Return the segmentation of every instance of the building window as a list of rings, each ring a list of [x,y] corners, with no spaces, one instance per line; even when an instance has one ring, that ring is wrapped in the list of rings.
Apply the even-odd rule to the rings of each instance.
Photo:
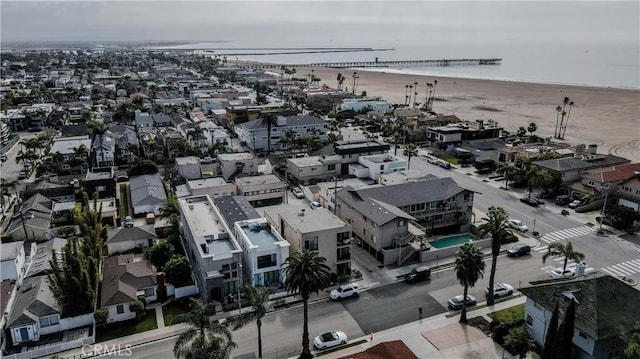
[[[527,314],[526,319],[526,324],[530,327],[534,326],[533,325],[533,318],[532,316]]]
[[[582,339],[587,339],[588,337],[588,335],[584,332],[580,330],[579,331],[579,337],[584,338]]]
[[[276,254],[269,254],[271,255],[266,255],[257,257],[257,265],[258,269],[260,269],[268,267],[272,267],[277,265],[276,258]]]
[[[124,307],[123,305],[119,305],[116,307],[117,313],[118,314],[123,314],[124,312]]]
[[[406,224],[405,220],[402,220],[398,221],[398,227],[404,226]]]
[[[106,191],[106,186],[97,186],[96,189],[97,192],[102,192]]]
[[[155,295],[155,289],[153,288],[146,288],[145,290],[144,288],[144,293],[145,297],[154,297]]]
[[[313,251],[318,250],[318,239],[316,236],[315,238],[304,240],[304,249],[306,250]]]
[[[57,325],[59,322],[58,317],[54,315],[55,316],[46,317],[42,318],[39,320],[40,324],[40,327],[46,327],[54,325]]]
[[[334,170],[335,170],[335,164],[329,164],[327,168],[329,171]]]

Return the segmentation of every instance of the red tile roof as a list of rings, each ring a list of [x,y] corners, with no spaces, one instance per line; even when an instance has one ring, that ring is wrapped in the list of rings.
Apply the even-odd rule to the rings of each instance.
[[[400,339],[395,341],[383,342],[372,347],[362,352],[345,356],[339,359],[419,359]]]
[[[586,173],[583,177],[586,179],[590,179],[602,183],[607,183],[623,181],[632,177],[636,171],[640,173],[640,163],[630,163],[632,164],[627,164],[608,167],[591,170]]]

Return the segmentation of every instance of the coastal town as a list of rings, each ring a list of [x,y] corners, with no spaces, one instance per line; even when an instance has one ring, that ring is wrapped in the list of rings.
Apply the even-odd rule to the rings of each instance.
[[[364,69],[261,64],[192,50],[174,50],[113,46],[90,46],[46,49],[3,49],[0,69],[1,211],[2,349],[3,358],[83,358],[105,356],[204,358],[310,358],[460,358],[475,352],[479,357],[586,358],[640,358],[640,291],[640,236],[640,163],[613,150],[603,151],[596,143],[575,141],[576,104],[570,90],[558,97],[545,122],[505,123],[481,100],[468,100],[476,115],[446,110],[461,94],[452,94],[452,84],[417,75],[397,89],[393,100],[373,92]]]

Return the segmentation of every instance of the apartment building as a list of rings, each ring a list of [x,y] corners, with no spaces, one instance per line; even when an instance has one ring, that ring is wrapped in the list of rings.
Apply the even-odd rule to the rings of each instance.
[[[178,199],[181,216],[181,224],[180,229],[185,250],[192,265],[194,274],[202,299],[207,302],[214,300],[222,303],[229,294],[234,295],[241,284],[242,249],[234,237],[229,227],[209,196],[205,195]]]
[[[326,259],[326,263],[337,276],[350,275],[351,265],[351,231],[347,224],[328,210],[323,208],[312,210],[303,205],[288,204],[270,207],[264,214],[271,225],[276,228],[278,233],[290,243],[292,252],[297,252],[305,250],[314,251]]]
[[[235,179],[236,193],[245,197],[253,207],[258,207],[283,204],[286,191],[286,184],[273,174],[256,176],[240,177]]]
[[[243,264],[242,269],[244,276],[249,281],[246,283],[255,286],[271,286],[280,287],[284,282],[285,278],[282,269],[282,265],[289,255],[290,244],[263,218],[254,219],[235,222],[234,227],[236,237],[242,248],[243,254]]]

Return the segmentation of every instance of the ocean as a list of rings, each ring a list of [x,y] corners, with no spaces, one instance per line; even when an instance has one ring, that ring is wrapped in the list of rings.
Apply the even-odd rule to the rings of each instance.
[[[371,61],[427,59],[470,58],[502,58],[500,66],[463,66],[412,68],[394,70],[435,75],[640,89],[640,1],[275,1],[139,1],[125,2],[86,1],[78,2],[48,1],[0,1],[1,29],[3,46],[10,41],[89,41],[94,43],[119,41],[134,42],[141,41],[190,42],[185,48],[208,48],[221,55],[233,53],[230,58],[294,64],[333,61]],[[233,48],[286,48],[329,47],[392,48],[392,51],[379,51],[303,54],[251,55]]]
[[[208,48],[222,56],[229,53],[228,62],[237,59],[291,64],[356,61],[473,58],[502,58],[500,65],[378,69],[384,71],[458,77],[640,89],[640,16],[639,2],[399,2],[354,2],[345,4],[332,2],[316,6],[319,20],[304,23],[292,22],[285,17],[277,24],[258,23],[230,26],[230,33],[237,36],[224,36],[225,43],[202,43],[180,46],[184,48]],[[348,47],[393,48],[389,51],[258,55],[244,55],[258,50],[234,50],[238,48],[269,48]],[[299,14],[309,7],[307,3],[289,3],[291,14]],[[332,8],[335,16],[325,16]],[[279,51],[260,50],[262,53],[283,52]]]

